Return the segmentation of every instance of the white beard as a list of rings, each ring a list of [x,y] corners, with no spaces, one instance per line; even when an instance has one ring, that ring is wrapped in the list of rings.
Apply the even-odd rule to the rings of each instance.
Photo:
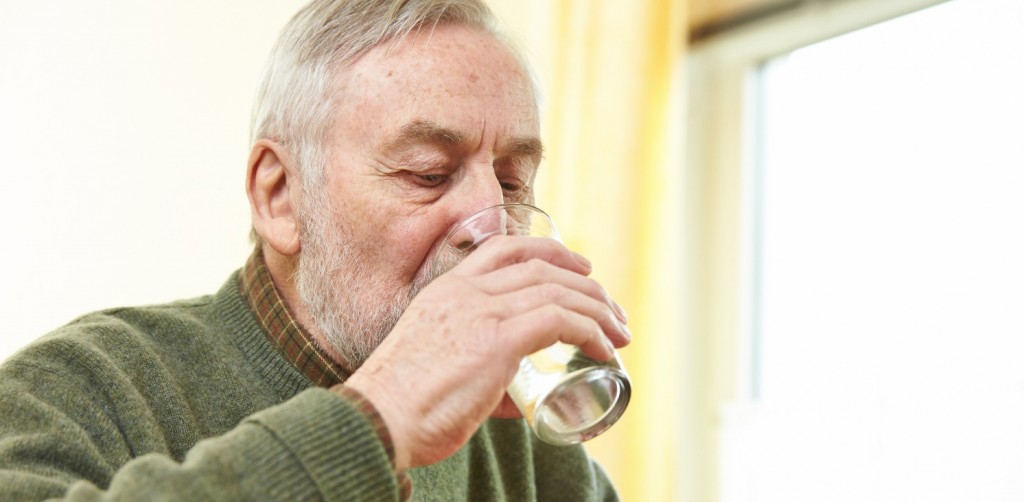
[[[399,287],[391,291],[374,290],[372,286],[382,284],[382,279],[373,276],[365,261],[370,258],[358,256],[351,243],[346,242],[344,225],[334,221],[338,212],[333,211],[322,190],[314,189],[322,193],[313,194],[300,217],[302,250],[299,258],[296,279],[298,294],[317,329],[322,333],[330,347],[342,359],[341,364],[351,371],[360,367],[391,331],[415,295],[438,274],[431,272],[418,274],[408,293],[403,293]]]

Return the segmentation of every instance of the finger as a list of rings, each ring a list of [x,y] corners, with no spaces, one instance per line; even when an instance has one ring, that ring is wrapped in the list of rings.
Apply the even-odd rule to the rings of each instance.
[[[605,304],[611,308],[619,322],[624,324],[628,321],[624,312],[618,304],[612,300],[605,289],[596,281],[583,275],[550,264],[541,260],[530,260],[526,262],[514,264],[494,271],[480,277],[477,283],[481,290],[491,294],[499,294],[545,283],[557,283],[581,292],[596,300]]]
[[[534,310],[549,305],[556,305],[587,317],[597,322],[604,334],[615,346],[624,346],[629,342],[631,335],[628,329],[616,316],[613,309],[606,303],[595,299],[581,292],[557,283],[541,283],[496,296],[506,310],[506,314],[516,315]]]
[[[526,262],[532,259],[538,259],[582,275],[588,275],[592,270],[590,263],[577,254],[570,251],[558,241],[548,238],[498,235],[490,238],[463,260],[455,270],[462,274],[477,275],[487,273],[513,264]]]
[[[608,361],[613,357],[614,349],[597,322],[589,317],[557,305],[549,304],[501,321],[500,330],[504,335],[497,342],[503,344],[509,352],[524,357],[559,342],[578,346],[585,355],[599,361]]]

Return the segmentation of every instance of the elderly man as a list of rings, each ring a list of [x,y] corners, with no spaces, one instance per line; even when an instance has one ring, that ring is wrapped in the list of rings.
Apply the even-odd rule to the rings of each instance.
[[[288,24],[272,54],[255,111],[247,185],[257,246],[251,258],[215,295],[161,306],[114,309],[86,316],[50,334],[6,362],[0,371],[0,499],[179,499],[390,500],[410,497],[426,500],[603,500],[616,498],[606,477],[580,447],[553,447],[537,441],[504,392],[522,356],[558,341],[579,345],[591,358],[606,359],[630,339],[623,312],[591,278],[587,260],[549,239],[495,238],[445,275],[431,278],[428,264],[443,235],[459,220],[491,204],[532,200],[532,185],[541,155],[535,88],[522,60],[495,28],[491,13],[479,0],[314,0]]]

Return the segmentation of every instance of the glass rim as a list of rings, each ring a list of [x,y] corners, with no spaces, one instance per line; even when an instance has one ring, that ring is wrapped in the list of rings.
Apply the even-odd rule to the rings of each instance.
[[[553,227],[553,223],[549,214],[535,205],[527,203],[503,203],[481,209],[456,223],[445,235],[441,242],[445,246],[457,232],[465,228],[491,211],[499,209],[512,209],[519,208],[538,213],[546,217]]]

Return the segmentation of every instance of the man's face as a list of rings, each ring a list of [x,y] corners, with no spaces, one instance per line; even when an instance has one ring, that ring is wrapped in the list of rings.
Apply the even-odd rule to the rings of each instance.
[[[353,65],[348,80],[338,83],[341,104],[328,144],[328,156],[321,204],[305,201],[301,215],[303,231],[297,281],[299,293],[320,334],[351,370],[359,366],[392,328],[414,293],[429,281],[429,261],[438,243],[455,223],[478,210],[504,202],[532,202],[532,185],[541,153],[535,97],[528,76],[508,49],[488,35],[461,27],[442,25],[413,34],[396,47],[374,49]]]

